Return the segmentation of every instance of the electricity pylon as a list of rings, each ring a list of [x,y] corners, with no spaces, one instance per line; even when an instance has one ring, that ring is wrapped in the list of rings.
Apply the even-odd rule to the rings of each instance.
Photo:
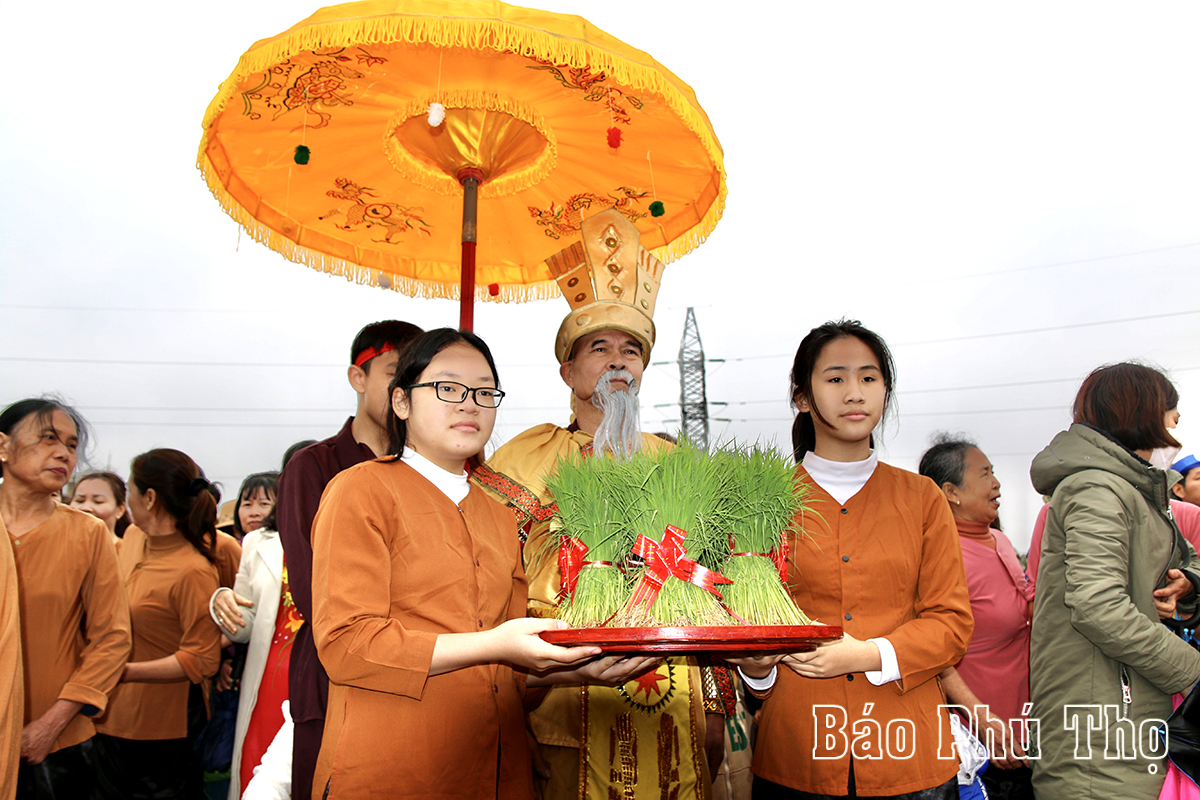
[[[688,307],[679,354],[679,363],[681,392],[680,401],[682,434],[696,447],[707,450],[709,442],[709,423],[706,393],[705,358],[693,307]]]

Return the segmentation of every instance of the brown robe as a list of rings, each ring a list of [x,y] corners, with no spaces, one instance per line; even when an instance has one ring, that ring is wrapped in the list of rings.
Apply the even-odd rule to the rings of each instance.
[[[103,712],[109,704],[109,695],[119,680],[130,652],[130,615],[121,582],[112,537],[105,525],[93,516],[60,503],[44,522],[18,537],[9,536],[19,581],[25,686],[25,725],[40,717],[60,698],[84,704],[84,712],[73,717],[55,742],[51,752],[86,741],[95,734],[91,713]]]
[[[215,544],[213,549],[217,567],[219,584],[222,587],[233,588],[241,561],[242,546],[235,537],[223,532],[218,531]]]
[[[0,682],[0,800],[11,800],[15,797],[21,741],[24,722],[24,689],[17,575],[11,544],[2,519],[0,519],[0,674],[11,678],[6,685]]]
[[[116,737],[138,740],[178,739],[187,736],[187,708],[190,683],[198,683],[216,673],[219,666],[220,631],[209,616],[208,601],[218,586],[217,569],[180,534],[152,537],[132,525],[123,539],[118,563],[128,596],[133,629],[133,646],[130,663],[153,661],[173,654],[185,671],[185,679],[161,683],[137,682],[121,683],[114,691],[107,713],[97,721],[97,731]]]
[[[524,674],[496,662],[429,677],[434,646],[439,634],[485,631],[525,614],[527,591],[513,515],[474,486],[458,506],[406,464],[383,458],[349,468],[330,481],[313,524],[313,629],[318,652],[331,681],[324,739],[314,780],[313,797],[322,797],[328,784],[330,798],[530,798],[532,785],[522,709]]]
[[[850,753],[841,746],[864,730],[876,748],[855,753],[854,770],[858,796],[904,794],[941,785],[956,775],[958,759],[939,757],[939,744],[952,741],[947,712],[937,707],[946,703],[937,675],[964,655],[973,627],[959,538],[946,498],[930,479],[880,463],[864,487],[842,506],[811,480],[803,467],[796,468],[797,481],[812,485],[811,510],[796,519],[801,536],[793,536],[789,587],[800,609],[821,623],[839,625],[855,639],[887,638],[896,651],[901,680],[874,687],[861,672],[827,679],[805,679],[781,665],[778,680],[763,709],[753,762],[753,773],[772,782],[813,794],[846,795]],[[892,726],[892,748],[873,735],[871,723],[858,724],[864,719],[878,722],[885,740],[892,721],[911,720],[908,749],[899,741],[899,722]],[[831,714],[833,725],[817,726]]]

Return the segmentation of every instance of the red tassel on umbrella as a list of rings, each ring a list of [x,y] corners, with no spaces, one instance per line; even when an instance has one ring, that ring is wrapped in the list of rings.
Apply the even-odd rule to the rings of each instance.
[[[607,139],[609,147],[615,149],[620,147],[622,135],[621,130],[615,126],[609,128],[607,132]]]

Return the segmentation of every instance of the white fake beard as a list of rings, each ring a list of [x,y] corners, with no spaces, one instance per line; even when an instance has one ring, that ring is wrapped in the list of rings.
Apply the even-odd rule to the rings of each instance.
[[[640,450],[641,441],[640,428],[640,408],[638,397],[639,387],[630,372],[623,370],[610,370],[599,378],[591,399],[592,404],[603,412],[603,416],[594,438],[593,447],[595,452],[602,453],[607,452],[619,459],[627,459]],[[613,390],[611,382],[615,377],[627,381],[628,390]]]

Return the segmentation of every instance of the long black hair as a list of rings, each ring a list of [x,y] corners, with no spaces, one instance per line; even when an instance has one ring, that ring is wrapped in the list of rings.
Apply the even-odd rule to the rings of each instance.
[[[389,438],[389,455],[402,456],[407,439],[407,423],[395,413],[392,400],[398,388],[406,397],[410,396],[411,390],[436,355],[452,345],[463,344],[477,350],[485,359],[498,389],[500,382],[493,357],[487,345],[480,337],[469,331],[446,328],[427,331],[408,344],[400,358],[395,376],[389,386],[389,401],[387,421],[387,430]],[[482,458],[477,454],[468,458],[468,468],[472,469],[482,463]]]
[[[216,563],[213,549],[216,539],[217,497],[216,487],[206,479],[202,470],[190,457],[178,450],[161,448],[138,455],[132,462],[130,480],[142,495],[153,487],[159,501],[174,520],[177,530],[202,554],[211,562]]]
[[[879,364],[885,388],[884,418],[892,406],[895,366],[889,348],[881,337],[855,320],[842,319],[828,322],[811,330],[801,342],[796,353],[790,377],[791,389],[790,396],[793,407],[800,396],[809,399],[810,413],[797,413],[792,430],[793,455],[797,463],[801,462],[805,454],[813,450],[816,442],[813,414],[825,421],[815,403],[811,402],[812,394],[812,375],[818,359],[825,346],[836,340],[847,337],[857,338],[873,352]]]

